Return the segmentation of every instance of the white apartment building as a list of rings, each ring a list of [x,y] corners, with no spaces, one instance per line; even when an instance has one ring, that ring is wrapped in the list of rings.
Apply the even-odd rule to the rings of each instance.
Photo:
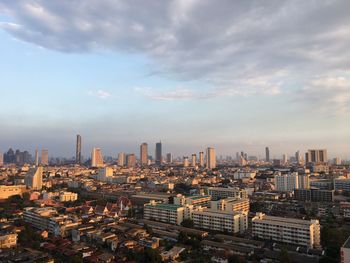
[[[31,225],[35,228],[41,230],[46,230],[51,234],[57,236],[64,236],[66,228],[67,229],[73,228],[79,225],[79,222],[75,222],[70,218],[66,215],[59,215],[55,208],[48,207],[40,208],[29,207],[24,209],[23,217],[25,222]]]
[[[211,196],[207,195],[201,195],[189,196],[185,196],[181,194],[178,194],[178,195],[174,197],[174,204],[184,206],[184,205],[203,206],[208,206],[211,200]]]
[[[144,219],[159,221],[167,223],[175,224],[180,225],[184,218],[190,218],[191,216],[191,207],[185,207],[181,205],[160,203],[153,200],[149,203],[144,205]]]
[[[281,173],[276,174],[274,178],[275,186],[275,190],[280,191],[292,191],[295,189],[308,189],[310,188],[310,184],[309,175],[300,175],[296,172],[289,174],[279,174]]]
[[[206,229],[216,231],[236,233],[241,233],[245,231],[248,227],[248,223],[247,214],[238,212],[226,211],[213,210],[205,208],[201,208],[192,212],[192,217],[194,224],[196,228]]]
[[[246,190],[245,189],[235,188],[231,188],[213,187],[209,187],[208,189],[208,193],[212,198],[214,200],[218,200],[224,198],[234,197],[243,198],[248,198],[248,195]]]
[[[279,242],[296,245],[304,246],[312,248],[319,247],[320,245],[320,224],[318,220],[304,220],[287,218],[272,216],[268,216],[262,213],[257,213],[255,217],[252,218],[252,231],[253,235],[259,238],[269,240],[273,240]]]

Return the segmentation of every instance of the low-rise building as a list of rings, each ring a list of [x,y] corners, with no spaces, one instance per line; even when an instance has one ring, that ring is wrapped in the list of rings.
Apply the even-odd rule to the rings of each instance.
[[[60,202],[72,202],[77,200],[78,199],[78,195],[77,193],[69,192],[60,192],[59,197]]]
[[[234,197],[244,198],[248,198],[248,194],[246,190],[244,189],[236,188],[232,188],[214,187],[209,187],[208,189],[208,193],[212,198],[214,200],[218,200],[223,198]]]
[[[319,247],[320,245],[320,224],[318,220],[304,220],[272,216],[268,216],[262,213],[257,213],[255,217],[253,217],[252,222],[252,231],[253,235],[259,238],[268,240],[272,240],[283,243],[304,246],[312,248]]]
[[[17,234],[13,232],[1,231],[0,232],[0,249],[4,249],[9,248],[16,247],[17,243]]]
[[[10,186],[4,185],[0,185],[0,199],[7,199],[12,196],[18,195],[22,195],[26,190],[26,186],[24,185],[8,185]]]

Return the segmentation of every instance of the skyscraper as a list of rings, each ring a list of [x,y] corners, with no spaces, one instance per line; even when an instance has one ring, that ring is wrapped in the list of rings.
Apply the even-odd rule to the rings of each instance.
[[[306,160],[304,160],[308,163],[324,163],[328,162],[327,150],[325,149],[313,149],[308,151],[306,155]]]
[[[41,155],[41,163],[42,165],[46,165],[46,167],[49,163],[49,161],[48,150],[43,149]]]
[[[39,164],[39,155],[38,148],[36,148],[35,153],[35,166],[38,166]]]
[[[270,154],[269,147],[266,147],[265,150],[266,159],[265,157],[266,162],[270,162]]]
[[[166,157],[167,155],[167,162],[168,164],[172,163],[172,157],[171,153],[167,153]]]
[[[128,167],[135,167],[136,163],[136,158],[135,154],[128,154],[126,157],[126,163]]]
[[[79,164],[81,163],[81,136],[79,135],[77,135],[76,146],[76,163]]]
[[[295,154],[296,163],[299,164],[301,163],[301,156],[300,151],[297,151]]]
[[[288,158],[287,154],[283,154],[282,162],[283,164],[287,164],[288,160]]]
[[[184,167],[188,167],[189,165],[188,157],[187,156],[185,157],[184,155],[183,160],[183,165]]]
[[[156,142],[156,147],[155,156],[156,156],[155,160],[155,164],[160,165],[162,162],[162,144],[163,143],[159,142],[157,144]]]
[[[148,165],[148,144],[146,143],[142,143],[140,147],[140,162],[142,166],[147,165]]]
[[[102,153],[100,148],[93,148],[91,158],[91,166],[94,167],[102,167],[104,163],[103,160],[103,158]]]
[[[199,152],[199,163],[200,167],[204,167],[205,162],[204,161],[204,152],[200,151],[202,152]]]
[[[191,166],[192,165],[194,168],[196,165],[196,154],[192,154]]]
[[[0,154],[0,166],[3,166],[4,162],[4,156],[1,152]]]
[[[118,152],[118,166],[122,166],[121,167],[125,165],[125,154],[124,152],[120,152],[119,154]]]
[[[41,190],[42,188],[42,183],[43,167],[39,166],[40,167],[31,168],[25,176],[25,185],[29,188],[35,190]]]
[[[216,158],[215,149],[211,147],[208,147],[206,153],[206,159],[207,157],[206,164],[206,168],[208,169],[212,169],[216,167]]]

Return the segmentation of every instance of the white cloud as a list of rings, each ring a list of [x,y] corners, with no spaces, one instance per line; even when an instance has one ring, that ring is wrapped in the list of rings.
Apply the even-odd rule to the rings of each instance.
[[[111,97],[111,93],[107,92],[109,91],[100,90],[102,89],[95,91],[88,91],[88,95],[91,96],[92,96],[102,99],[106,99],[110,97]]]
[[[216,96],[223,94],[240,95],[269,94],[274,95],[285,90],[292,78],[301,83],[306,83],[315,76],[337,71],[342,75],[350,70],[350,25],[350,0],[317,1],[291,0],[284,1],[276,0],[267,1],[223,0],[219,2],[210,0],[150,0],[146,1],[132,0],[98,0],[53,1],[39,0],[2,0],[0,4],[0,11],[12,20],[0,26],[16,38],[50,49],[66,52],[92,52],[96,50],[115,50],[143,54],[152,59],[154,68],[149,70],[179,80],[197,80],[215,88]],[[201,91],[199,87],[197,92],[185,89],[175,94],[166,90],[160,93],[164,97],[183,99],[192,97],[196,98]]]

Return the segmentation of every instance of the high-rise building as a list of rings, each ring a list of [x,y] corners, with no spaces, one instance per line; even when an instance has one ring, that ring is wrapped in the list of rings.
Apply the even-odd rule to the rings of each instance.
[[[125,164],[125,154],[124,152],[120,152],[119,154],[118,152],[118,166],[124,166]]]
[[[2,153],[0,153],[0,166],[3,166],[4,164],[4,157]]]
[[[79,164],[81,163],[81,136],[79,135],[77,135],[76,146],[76,163]]]
[[[103,159],[102,153],[100,148],[93,148],[91,156],[91,166],[94,167],[102,167],[103,165],[104,164]]]
[[[301,164],[301,156],[300,151],[297,151],[295,154],[296,163],[299,164]]]
[[[327,163],[328,161],[327,150],[325,149],[311,149],[310,151],[309,149],[305,156],[306,158],[306,163]]]
[[[35,166],[38,166],[39,164],[39,153],[38,148],[36,148],[35,153]]]
[[[46,167],[49,163],[49,161],[48,150],[43,149],[41,155],[41,163],[42,165],[46,165]]]
[[[200,151],[202,152],[199,152],[199,165],[200,167],[204,167],[205,164],[204,159],[204,152]]]
[[[266,159],[265,157],[266,161],[266,162],[270,162],[270,154],[269,147],[267,147],[266,146],[265,151]]]
[[[162,162],[162,144],[163,143],[159,142],[157,144],[156,142],[156,147],[155,156],[156,156],[155,160],[155,164],[160,165]]]
[[[148,144],[146,143],[142,143],[140,147],[140,162],[142,166],[147,165],[148,165]]]
[[[284,165],[288,163],[288,158],[287,154],[283,154],[282,162]]]
[[[168,164],[172,163],[172,157],[171,153],[167,153],[166,157],[167,155],[167,162]]]
[[[191,164],[194,168],[196,165],[196,161],[197,157],[196,159],[196,154],[192,154],[192,157]]]
[[[292,191],[296,189],[308,189],[310,188],[310,184],[309,175],[306,174],[300,175],[296,172],[289,174],[276,174],[274,178],[275,182],[275,190],[278,191]]]
[[[183,165],[184,167],[188,167],[189,165],[188,157],[184,156],[183,159]]]
[[[128,154],[126,157],[126,163],[128,167],[135,167],[136,163],[136,158],[135,154]]]
[[[25,185],[29,188],[35,190],[41,190],[42,188],[43,169],[42,165],[38,167],[35,168],[31,168],[25,176]]]
[[[208,169],[212,169],[216,167],[216,158],[215,149],[211,147],[208,147],[206,153],[206,159],[207,157],[206,164],[206,168]]]

